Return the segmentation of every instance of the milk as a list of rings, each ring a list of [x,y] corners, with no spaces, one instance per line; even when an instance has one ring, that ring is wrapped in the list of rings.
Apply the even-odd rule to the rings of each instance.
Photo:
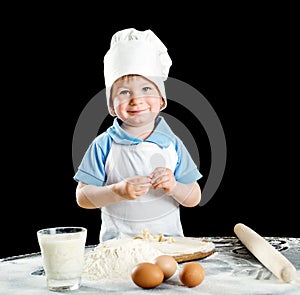
[[[65,285],[64,290],[68,287],[75,289],[79,287],[81,279],[81,275],[83,267],[86,236],[86,230],[81,231],[77,227],[74,232],[70,228],[50,229],[38,231],[38,239],[41,250],[42,258],[49,289],[53,289],[53,285],[55,285],[55,290],[59,290],[59,285]]]

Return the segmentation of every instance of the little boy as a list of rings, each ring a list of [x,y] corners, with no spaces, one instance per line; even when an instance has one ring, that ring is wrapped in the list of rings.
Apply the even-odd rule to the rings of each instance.
[[[162,234],[166,236],[184,236],[180,218],[179,205],[190,207],[198,205],[201,198],[201,189],[196,181],[202,177],[185,146],[180,139],[176,136],[160,113],[167,105],[164,82],[167,78],[172,62],[163,43],[151,30],[139,31],[132,28],[119,31],[113,35],[110,48],[104,58],[104,73],[106,88],[107,105],[110,114],[115,117],[112,126],[95,138],[88,148],[74,177],[77,182],[76,197],[78,205],[83,208],[101,208],[101,219],[100,242],[115,238],[139,235],[145,228],[152,234]]]

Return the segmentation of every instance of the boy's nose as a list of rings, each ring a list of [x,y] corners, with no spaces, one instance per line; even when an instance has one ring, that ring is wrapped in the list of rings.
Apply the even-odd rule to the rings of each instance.
[[[130,100],[130,103],[135,104],[141,103],[143,99],[143,96],[141,95],[133,94]]]

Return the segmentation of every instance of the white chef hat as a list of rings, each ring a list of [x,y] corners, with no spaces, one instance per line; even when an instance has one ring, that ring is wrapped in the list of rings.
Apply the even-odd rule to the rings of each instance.
[[[166,46],[161,41],[151,30],[140,31],[133,28],[129,28],[117,32],[112,36],[110,48],[104,57],[104,74],[106,90],[106,94],[108,109],[111,115],[114,115],[113,106],[111,100],[111,87],[116,80],[124,75],[133,74],[141,75],[145,77],[156,84],[165,102],[163,109],[166,107],[167,103],[164,82],[168,77],[170,66],[172,65],[172,61],[168,54]]]

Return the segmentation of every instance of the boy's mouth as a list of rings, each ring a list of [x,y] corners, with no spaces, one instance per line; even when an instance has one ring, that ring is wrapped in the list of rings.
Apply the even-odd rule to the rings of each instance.
[[[146,109],[133,110],[127,111],[129,114],[140,114],[144,112],[148,111],[147,107]]]

